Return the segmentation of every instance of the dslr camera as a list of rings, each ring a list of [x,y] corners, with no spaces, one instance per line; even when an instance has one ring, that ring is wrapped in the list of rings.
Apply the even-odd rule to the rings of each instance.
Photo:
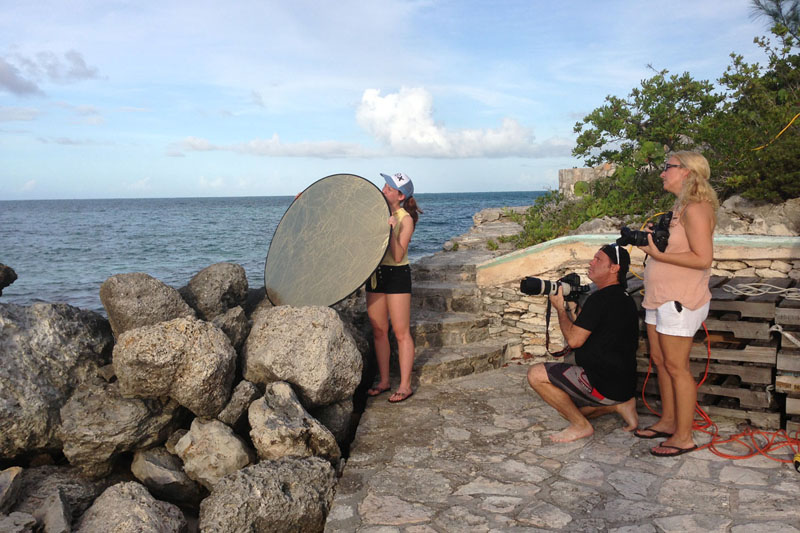
[[[655,225],[651,226],[653,241],[659,251],[664,252],[667,246],[669,237],[669,229],[673,214],[671,210],[659,217],[658,221]],[[639,246],[644,246],[648,245],[648,240],[647,236],[649,232],[623,227],[621,230],[621,236],[616,240],[616,244],[620,246],[630,245]]]
[[[563,296],[566,301],[570,301],[577,302],[582,294],[590,291],[589,285],[580,285],[580,275],[574,273],[570,273],[556,281],[544,280],[534,277],[527,277],[522,280],[520,284],[520,291],[527,295],[544,295],[548,296],[557,293],[559,287],[561,287]]]

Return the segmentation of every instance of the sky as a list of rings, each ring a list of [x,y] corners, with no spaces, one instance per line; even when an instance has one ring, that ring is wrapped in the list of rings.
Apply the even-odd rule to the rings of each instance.
[[[600,105],[607,95],[626,96],[656,69],[716,82],[736,52],[752,62],[764,60],[752,37],[768,34],[768,21],[753,18],[749,0],[565,0],[561,1],[385,0],[358,1],[254,0],[228,1],[0,0],[0,200],[294,195],[322,177],[340,173],[357,174],[382,186],[381,173],[404,172],[413,179],[417,192],[526,191],[557,188],[558,169],[585,166],[570,154],[575,142],[574,124]]]

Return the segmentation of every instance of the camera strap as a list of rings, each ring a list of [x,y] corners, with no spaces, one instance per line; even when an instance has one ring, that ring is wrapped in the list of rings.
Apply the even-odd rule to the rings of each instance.
[[[550,342],[550,336],[549,332],[550,320],[552,305],[548,297],[546,308],[546,328],[545,332],[546,342],[545,348],[548,355],[558,358],[563,357],[569,354],[572,350],[569,346],[559,351],[554,353],[549,350]]]

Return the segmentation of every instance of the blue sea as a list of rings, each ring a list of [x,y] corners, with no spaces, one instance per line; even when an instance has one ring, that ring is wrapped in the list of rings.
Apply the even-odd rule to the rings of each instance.
[[[276,197],[249,197],[0,201],[0,262],[16,270],[19,279],[3,290],[0,302],[28,305],[34,302],[64,302],[77,307],[104,313],[99,297],[99,286],[114,273],[144,272],[176,288],[182,287],[201,269],[218,262],[233,262],[244,266],[250,287],[263,287],[265,260],[272,235],[294,197]],[[415,195],[423,211],[409,249],[411,262],[439,251],[446,240],[470,230],[473,215],[484,208],[530,205],[543,191],[521,192],[449,193]]]

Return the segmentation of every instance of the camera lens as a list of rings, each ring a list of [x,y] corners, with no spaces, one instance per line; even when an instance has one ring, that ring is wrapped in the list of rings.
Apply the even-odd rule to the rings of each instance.
[[[520,291],[528,295],[533,295],[550,294],[555,286],[550,280],[544,280],[534,277],[525,277],[520,284]]]

